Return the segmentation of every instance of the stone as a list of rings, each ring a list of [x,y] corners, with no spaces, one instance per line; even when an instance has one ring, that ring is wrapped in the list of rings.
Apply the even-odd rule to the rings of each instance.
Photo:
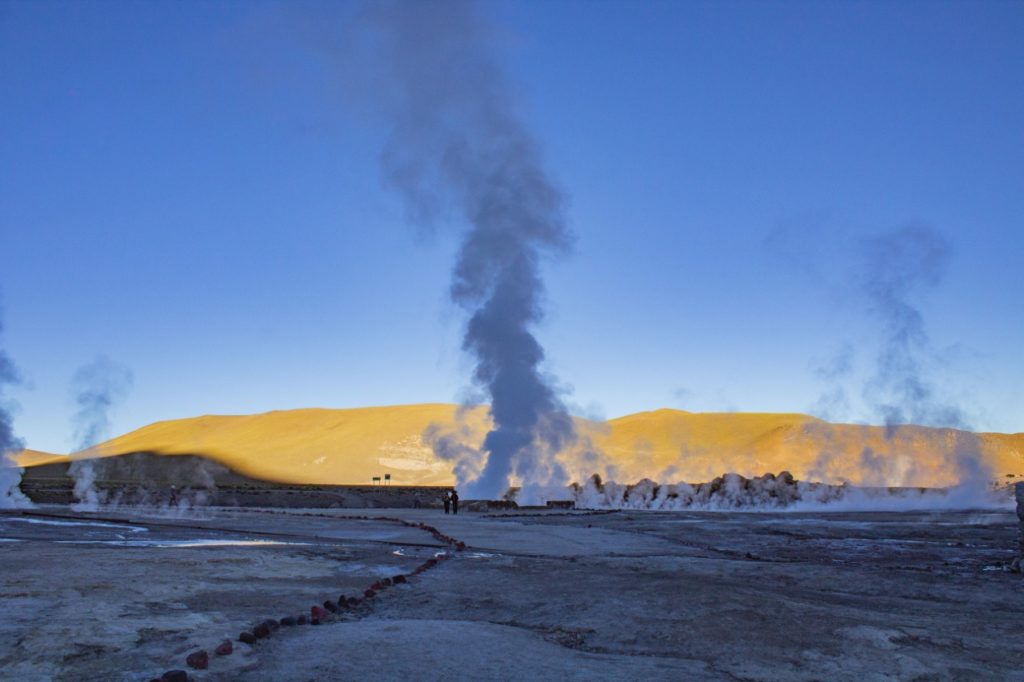
[[[308,623],[308,619],[306,615],[301,615],[296,618],[296,624],[299,625],[304,625]]]
[[[215,649],[215,654],[219,656],[225,656],[233,654],[233,643],[229,640],[223,640]]]
[[[401,574],[393,577],[392,580],[394,584],[399,584],[408,582],[407,581],[406,576]]]
[[[271,632],[270,627],[265,623],[267,622],[262,622],[253,629],[253,633],[257,639],[262,639],[270,636]]]
[[[376,596],[376,592],[372,589],[368,589],[364,591],[364,596],[368,599],[373,598]]]
[[[323,603],[323,607],[328,611],[332,613],[337,613],[338,607],[336,603],[331,600],[327,600]]]
[[[291,616],[287,616],[280,619],[280,625],[287,627],[291,627],[296,625],[296,618]]]
[[[206,650],[201,650],[190,654],[186,658],[187,665],[193,668],[203,670],[207,669],[209,665],[209,656]]]
[[[321,607],[317,606],[313,606],[311,609],[311,618],[317,620],[324,620],[327,616],[327,611]]]
[[[171,670],[163,673],[160,679],[163,682],[188,682],[189,677],[186,671],[182,670]]]
[[[272,631],[276,631],[281,627],[278,621],[274,619],[268,619],[263,621],[269,628]]]
[[[256,642],[256,637],[253,632],[249,631],[244,631],[239,635],[238,640],[242,642],[253,646]]]

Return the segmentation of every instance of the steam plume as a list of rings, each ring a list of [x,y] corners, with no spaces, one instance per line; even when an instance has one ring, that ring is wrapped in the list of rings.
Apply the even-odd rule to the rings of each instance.
[[[0,508],[10,508],[28,505],[28,500],[19,489],[22,471],[11,458],[10,454],[23,448],[23,444],[14,434],[11,415],[4,407],[2,392],[4,385],[17,382],[17,373],[13,364],[5,353],[0,349]],[[0,333],[3,328],[0,322]]]
[[[870,485],[905,485],[914,480],[935,478],[928,470],[936,465],[923,463],[914,453],[920,451],[919,430],[907,427],[911,424],[949,428],[944,432],[947,446],[930,453],[941,459],[943,473],[953,473],[959,483],[947,498],[968,506],[972,499],[986,505],[992,474],[984,458],[980,438],[971,432],[963,409],[940,395],[931,377],[938,356],[929,339],[923,314],[917,302],[922,295],[942,282],[949,253],[948,245],[936,231],[925,227],[906,227],[866,237],[859,245],[859,289],[880,330],[880,346],[862,392],[871,417],[884,423],[884,443],[867,444],[870,428],[864,426],[865,444],[856,465],[861,482]],[[850,468],[838,453],[825,450],[810,474],[832,480],[844,478],[839,472]]]
[[[489,394],[494,426],[481,445],[483,465],[476,473],[468,466],[457,467],[458,474],[474,473],[464,494],[489,499],[505,494],[513,477],[522,484],[521,501],[532,498],[548,487],[563,489],[569,479],[554,455],[574,439],[573,421],[540,370],[545,353],[531,330],[543,317],[540,267],[543,256],[565,252],[572,242],[563,217],[563,197],[548,178],[537,142],[518,119],[508,82],[492,57],[487,26],[466,1],[373,4],[359,19],[359,35],[370,51],[368,62],[381,71],[375,90],[392,131],[381,158],[386,183],[402,194],[411,217],[425,221],[454,212],[469,224],[453,272],[450,296],[469,316],[462,347],[476,359],[473,380]],[[438,455],[452,457],[451,442]]]
[[[889,427],[910,423],[934,426],[964,427],[966,420],[960,408],[937,399],[934,388],[928,379],[925,364],[931,359],[932,351],[921,311],[912,301],[920,290],[934,288],[943,278],[948,257],[948,246],[938,233],[926,227],[906,227],[866,239],[862,245],[865,278],[863,285],[871,310],[882,324],[883,344],[877,358],[875,373],[865,388],[865,396]]]
[[[92,509],[106,500],[96,486],[97,466],[95,446],[107,436],[110,424],[109,411],[126,396],[132,384],[132,374],[130,370],[109,360],[104,356],[98,356],[94,361],[79,368],[72,379],[72,391],[78,408],[73,420],[78,452],[72,458],[69,473],[74,481],[74,496],[78,500],[79,508]]]
[[[944,276],[949,253],[948,245],[936,231],[925,227],[907,227],[865,239],[862,254],[866,263],[864,289],[873,312],[883,324],[883,344],[877,358],[875,374],[865,386],[865,397],[883,419],[891,442],[902,426],[908,423],[969,429],[965,412],[954,403],[942,400],[928,376],[928,365],[935,357],[921,311],[912,301],[919,290],[933,288],[941,282]],[[966,497],[972,491],[983,496],[993,475],[982,457],[978,437],[969,433],[960,433],[948,464],[956,471],[960,481],[958,494]]]
[[[591,509],[626,509],[676,511],[902,511],[978,508],[993,509],[1007,508],[1009,497],[965,495],[963,488],[948,489],[863,487],[800,481],[795,479],[786,471],[777,475],[769,474],[747,478],[734,473],[725,474],[705,483],[695,484],[684,483],[666,484],[644,479],[632,485],[603,482],[599,476],[593,476],[582,485],[573,485],[572,496],[578,508]]]
[[[816,368],[815,374],[829,385],[829,389],[820,395],[811,413],[829,421],[836,421],[844,417],[849,409],[849,402],[845,388],[842,383],[842,379],[851,372],[853,361],[853,349],[852,345],[847,344],[827,363]]]

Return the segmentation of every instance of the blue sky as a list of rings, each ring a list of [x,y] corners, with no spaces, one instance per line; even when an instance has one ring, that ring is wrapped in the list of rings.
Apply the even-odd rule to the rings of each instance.
[[[1005,2],[574,2],[486,3],[481,7],[496,27],[495,52],[515,86],[521,114],[543,146],[548,167],[567,197],[576,253],[546,265],[549,316],[538,331],[553,372],[576,413],[608,417],[665,406],[700,411],[811,411],[831,386],[815,371],[848,348],[853,366],[843,380],[852,401],[838,419],[869,422],[876,415],[857,397],[872,368],[882,330],[860,296],[858,246],[865,238],[910,225],[925,226],[947,241],[950,259],[942,282],[915,295],[931,340],[922,370],[943,399],[962,406],[975,429],[1024,431],[1024,309],[1024,4]],[[134,387],[112,416],[112,435],[161,419],[311,406],[342,407],[463,399],[472,365],[459,350],[463,313],[447,301],[447,285],[462,225],[441,225],[429,235],[407,224],[400,201],[381,184],[377,155],[386,131],[353,108],[317,44],[341,38],[346,6],[313,3],[35,2],[0,3],[0,214],[3,347],[22,372],[22,382],[4,394],[15,403],[15,429],[31,447],[64,452],[72,445],[70,378],[99,353],[132,369]]]

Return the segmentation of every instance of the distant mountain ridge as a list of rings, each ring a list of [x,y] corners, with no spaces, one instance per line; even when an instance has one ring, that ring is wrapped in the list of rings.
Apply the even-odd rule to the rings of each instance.
[[[951,429],[910,426],[887,430],[883,427],[831,423],[803,414],[745,413],[695,413],[661,408],[601,422],[575,418],[580,441],[560,457],[573,480],[581,480],[596,472],[606,479],[628,482],[648,478],[662,482],[703,481],[728,471],[748,476],[788,470],[800,479],[873,485],[947,486],[969,475],[1003,479],[1024,478],[1024,434],[973,433]],[[490,424],[486,407],[462,408],[454,404],[435,403],[347,409],[302,409],[233,416],[211,415],[157,422],[100,444],[91,453],[102,457],[138,452],[168,455],[203,455],[249,477],[283,482],[321,484],[362,484],[386,473],[395,484],[446,485],[453,483],[452,464],[436,456],[429,440],[439,434],[457,437],[462,444],[477,447]],[[15,457],[25,467],[66,460],[65,456],[26,450]]]

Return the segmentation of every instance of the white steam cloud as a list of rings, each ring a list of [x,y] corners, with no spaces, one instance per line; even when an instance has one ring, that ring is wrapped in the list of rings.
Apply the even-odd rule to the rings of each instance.
[[[839,485],[795,480],[788,472],[748,478],[735,474],[726,474],[704,483],[696,484],[684,483],[664,484],[645,479],[635,484],[603,483],[598,476],[591,477],[583,486],[572,486],[570,497],[580,509],[627,509],[661,511],[895,511],[961,509],[1004,509],[1013,505],[1009,493],[978,496],[973,491],[959,486],[947,489],[903,488]]]
[[[862,287],[870,310],[881,325],[882,345],[877,357],[875,369],[865,388],[865,397],[886,426],[894,429],[904,424],[965,428],[966,420],[963,410],[939,397],[927,372],[929,361],[935,356],[920,308],[914,301],[919,291],[935,288],[944,278],[950,249],[940,234],[929,228],[916,226],[902,228],[872,236],[862,241]]]
[[[873,318],[879,325],[881,343],[870,375],[863,388],[863,396],[873,417],[885,424],[886,448],[881,452],[865,446],[860,457],[861,480],[880,485],[901,485],[918,477],[920,463],[914,456],[913,438],[908,425],[947,427],[953,446],[943,453],[946,470],[955,474],[958,484],[949,498],[980,506],[990,503],[993,473],[983,456],[980,438],[970,432],[964,410],[939,394],[930,375],[939,355],[932,346],[918,300],[921,295],[942,283],[949,256],[949,245],[936,230],[922,226],[910,226],[879,233],[862,240],[860,244],[858,282],[862,296]],[[834,452],[824,451],[814,472],[828,478],[833,472]],[[832,396],[841,393],[841,389],[832,389]]]
[[[28,498],[20,491],[20,484],[23,471],[11,457],[12,453],[23,449],[23,443],[14,434],[12,418],[3,398],[3,386],[17,382],[17,373],[13,364],[5,353],[0,349],[0,509],[21,507],[30,505]],[[0,332],[4,329],[0,321]]]
[[[72,455],[69,473],[75,483],[73,493],[77,503],[74,508],[81,510],[93,510],[106,501],[104,493],[96,487],[98,461],[94,447],[108,435],[110,424],[110,410],[126,396],[132,384],[132,374],[130,370],[109,360],[104,356],[98,356],[94,361],[79,368],[73,377],[71,387],[77,409],[73,420],[78,452]]]
[[[826,444],[808,474],[811,479],[842,482],[838,485],[797,481],[787,474],[747,478],[729,473],[704,484],[663,484],[645,479],[633,485],[600,482],[596,477],[572,490],[579,507],[600,508],[735,510],[883,510],[1004,508],[1013,504],[1008,494],[993,485],[994,475],[984,456],[981,437],[969,431],[964,409],[940,394],[930,373],[940,357],[930,342],[918,297],[942,282],[949,253],[948,245],[935,230],[917,226],[882,232],[860,241],[858,253],[857,291],[878,325],[880,346],[862,393],[874,422],[883,424],[883,438],[877,438],[877,429],[844,425],[840,430],[826,423],[805,425],[808,435]],[[853,350],[849,345],[818,373],[831,384],[817,405],[831,417],[848,408],[848,396],[840,381],[851,372]],[[912,481],[935,479],[937,474],[954,477],[958,484],[941,490],[910,487]],[[941,448],[933,440],[927,458],[920,455],[929,444],[918,425],[941,427]],[[851,461],[850,438],[860,431],[861,453]],[[852,485],[845,475],[855,471],[859,485]]]

